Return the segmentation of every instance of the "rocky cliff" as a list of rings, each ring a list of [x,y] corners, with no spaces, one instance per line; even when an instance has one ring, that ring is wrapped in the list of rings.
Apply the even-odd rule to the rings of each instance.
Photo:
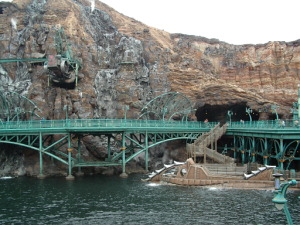
[[[297,86],[299,82],[300,58],[300,40],[292,42],[271,42],[260,45],[232,45],[215,39],[179,34],[172,34],[146,25],[116,11],[105,4],[96,1],[95,8],[91,8],[92,4],[87,0],[15,0],[11,3],[0,2],[0,59],[9,58],[40,58],[52,54],[56,54],[55,37],[57,30],[63,28],[72,52],[82,65],[78,75],[79,79],[77,88],[72,88],[48,83],[48,74],[40,63],[14,62],[0,64],[0,91],[13,91],[23,94],[36,103],[42,111],[41,116],[50,119],[64,119],[66,105],[70,109],[68,113],[70,118],[124,118],[125,108],[129,107],[127,118],[137,118],[143,106],[151,99],[165,92],[174,91],[182,92],[193,101],[196,112],[194,119],[202,120],[206,117],[212,120],[225,121],[228,109],[234,111],[234,120],[245,119],[245,107],[252,107],[254,119],[272,119],[274,116],[270,106],[277,104],[280,118],[291,118],[290,108],[297,99]],[[94,146],[96,137],[87,137],[84,142],[86,154],[90,154],[91,146],[99,152],[98,157],[103,157],[101,144]],[[158,149],[155,154],[162,155],[165,161],[173,157],[181,157]],[[34,163],[22,172],[34,175]]]

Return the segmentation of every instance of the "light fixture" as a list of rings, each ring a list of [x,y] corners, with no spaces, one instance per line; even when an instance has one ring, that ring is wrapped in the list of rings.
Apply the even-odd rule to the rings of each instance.
[[[283,194],[280,192],[278,192],[276,196],[272,199],[272,202],[275,203],[275,206],[278,210],[282,210],[283,209],[285,204],[287,201]]]
[[[275,206],[278,210],[282,210],[283,209],[286,216],[287,221],[289,225],[293,225],[292,217],[291,217],[287,204],[287,199],[285,198],[287,190],[290,185],[296,185],[297,183],[297,181],[296,180],[293,180],[280,184],[279,189],[274,191],[275,195],[276,194],[272,201],[275,205]],[[273,175],[274,177],[274,174]]]

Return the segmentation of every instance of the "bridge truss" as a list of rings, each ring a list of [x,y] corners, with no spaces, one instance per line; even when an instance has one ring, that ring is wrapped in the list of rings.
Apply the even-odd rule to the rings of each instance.
[[[184,140],[191,141],[197,138],[202,133],[208,131],[207,127],[203,124],[197,122],[177,121],[179,122],[171,121],[125,120],[102,120],[98,119],[76,120],[67,120],[54,121],[48,120],[24,121],[11,121],[0,124],[0,143],[12,144],[32,149],[39,152],[40,160],[40,172],[39,177],[43,177],[43,154],[47,155],[67,165],[68,169],[68,177],[72,179],[72,169],[77,167],[80,173],[82,167],[97,166],[121,166],[124,174],[126,173],[126,164],[139,155],[145,153],[145,167],[148,171],[148,155],[149,148],[162,143],[174,140]],[[81,152],[81,140],[86,135],[103,136],[107,137],[107,158],[103,161],[84,161]],[[111,148],[111,140],[114,139],[120,141],[119,152],[112,153]],[[51,142],[53,134],[58,138],[55,142]],[[74,144],[74,139],[78,142]]]
[[[280,127],[277,120],[272,121],[253,121],[246,124],[235,123],[227,133],[227,135],[233,135],[234,139],[233,150],[234,154],[234,158],[240,158],[242,163],[243,164],[249,162],[257,162],[265,165],[276,164],[280,170],[287,170],[292,169],[293,165],[297,163],[300,159],[300,130],[298,124],[295,126],[295,120],[286,120],[287,126],[285,127]]]
[[[299,150],[300,144],[299,140],[287,140],[280,138],[277,139],[271,138],[250,137],[244,136],[235,136],[235,159],[239,153],[243,164],[247,161],[250,162],[254,162],[261,161],[264,165],[268,165],[272,164],[272,159],[277,161],[278,166],[279,164],[279,169],[283,170],[287,170],[291,169],[291,164],[297,160],[300,160]]]

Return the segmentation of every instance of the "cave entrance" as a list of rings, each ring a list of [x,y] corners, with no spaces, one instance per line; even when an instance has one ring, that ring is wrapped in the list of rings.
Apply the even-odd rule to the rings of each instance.
[[[4,8],[2,7],[0,7],[0,14],[4,14]]]
[[[241,104],[221,105],[212,105],[206,104],[203,106],[197,109],[196,113],[197,121],[203,121],[206,119],[211,122],[218,122],[225,123],[230,120],[228,114],[229,109],[232,113],[231,120],[232,122],[241,120],[248,121],[251,119],[246,111],[247,106],[246,103],[239,103]],[[253,121],[259,119],[259,114],[256,110],[252,110],[251,115]]]

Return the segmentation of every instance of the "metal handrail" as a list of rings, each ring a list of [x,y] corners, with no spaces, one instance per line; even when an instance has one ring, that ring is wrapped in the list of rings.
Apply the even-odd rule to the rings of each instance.
[[[209,127],[207,123],[200,121],[172,121],[150,120],[119,119],[68,119],[64,120],[41,120],[19,121],[0,121],[0,130],[9,129],[39,129],[43,128],[54,129],[89,128],[155,128],[181,128],[188,129],[190,128],[195,129],[199,128],[209,130],[218,124],[218,122],[209,122]],[[228,125],[227,129],[247,129],[251,128],[256,129],[298,129],[300,128],[297,123],[296,125],[294,120],[285,120],[285,127],[282,126],[279,120],[270,120],[266,121],[252,121],[236,122],[232,122]]]
[[[207,128],[207,126],[204,122],[186,121],[170,121],[148,120],[140,120],[118,119],[68,119],[64,120],[43,120],[21,121],[3,121],[0,125],[0,130],[3,129],[39,129],[43,128],[54,129],[83,128],[143,128]]]
[[[284,126],[282,122],[283,120],[261,120],[257,121],[245,121],[239,122],[241,121],[235,122],[230,122],[232,123],[228,124],[228,128],[253,128],[260,129],[258,128],[266,129],[264,128],[275,129],[293,129],[300,128],[300,126],[299,122],[296,121],[298,120],[284,120],[284,124]]]

